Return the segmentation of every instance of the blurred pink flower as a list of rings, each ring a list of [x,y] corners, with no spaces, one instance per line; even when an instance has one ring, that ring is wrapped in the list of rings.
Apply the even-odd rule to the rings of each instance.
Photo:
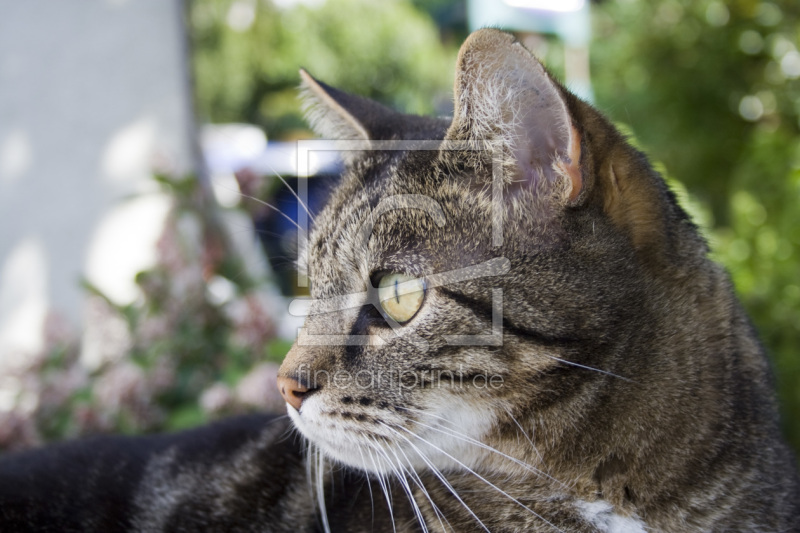
[[[115,412],[126,406],[136,406],[149,400],[147,377],[141,367],[128,361],[123,361],[110,367],[98,377],[94,384],[94,395],[100,408],[106,412]]]
[[[233,396],[229,387],[221,383],[215,383],[201,394],[199,402],[201,407],[206,413],[211,414],[219,413],[229,407],[233,399]]]
[[[0,411],[0,449],[11,451],[20,450],[41,444],[41,438],[36,428],[34,420],[29,417],[25,417],[13,411],[8,411],[4,412]]]
[[[225,307],[226,313],[234,328],[233,337],[234,342],[251,350],[257,358],[262,352],[266,344],[275,337],[275,326],[267,309],[265,300],[258,293],[250,293],[233,301]]]
[[[236,388],[236,398],[241,404],[251,407],[256,407],[262,410],[272,412],[285,412],[285,403],[278,390],[277,381],[278,365],[273,363],[261,363],[254,368],[240,380]]]

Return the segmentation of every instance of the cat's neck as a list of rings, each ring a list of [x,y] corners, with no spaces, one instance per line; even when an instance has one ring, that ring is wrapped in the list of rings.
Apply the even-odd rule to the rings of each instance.
[[[576,487],[553,489],[553,483],[541,477],[525,477],[514,479],[504,475],[486,473],[480,474],[445,474],[447,486],[433,474],[424,474],[421,478],[425,486],[425,490],[415,487],[414,494],[416,503],[430,531],[478,531],[482,530],[495,532],[516,531],[562,531],[556,524],[570,523],[569,531],[577,533],[592,533],[597,531],[601,522],[614,521],[629,528],[624,531],[644,533],[643,524],[631,508],[618,508],[603,499],[600,494]],[[588,496],[581,498],[574,493],[586,491]]]
[[[768,397],[769,390],[754,390],[769,372],[762,350],[730,288],[727,276],[715,265],[685,281],[696,288],[682,291],[680,297],[665,296],[653,304],[654,328],[624,336],[624,341],[606,348],[624,355],[636,351],[653,363],[633,369],[615,368],[582,389],[579,395],[563,397],[536,412],[501,415],[492,431],[482,440],[482,458],[461,471],[441,473],[447,483],[434,473],[421,474],[425,490],[415,489],[417,504],[431,525],[450,522],[454,531],[480,529],[479,520],[491,531],[518,530],[547,531],[549,521],[568,511],[586,519],[586,531],[596,531],[592,520],[621,521],[632,531],[645,531],[638,517],[645,516],[655,524],[669,524],[673,517],[661,514],[663,500],[680,493],[687,500],[705,501],[709,497],[697,491],[686,492],[685,488],[707,483],[723,483],[726,474],[709,466],[738,454],[746,454],[755,436],[742,434],[737,427],[760,427],[764,435],[779,431],[774,414],[754,397]],[[748,380],[749,386],[730,387],[731,380]],[[720,359],[731,362],[720,369]],[[573,531],[584,531],[578,524]]]

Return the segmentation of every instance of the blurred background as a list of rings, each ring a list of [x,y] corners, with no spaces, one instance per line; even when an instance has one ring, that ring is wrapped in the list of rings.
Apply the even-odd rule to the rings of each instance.
[[[470,30],[491,24],[514,32],[575,92],[599,107],[648,154],[707,236],[715,258],[726,266],[774,362],[787,436],[800,451],[800,4],[793,0],[389,0],[93,0],[82,2],[0,0],[0,290],[0,450],[18,449],[48,441],[101,432],[141,433],[186,428],[230,413],[284,409],[274,387],[276,367],[292,343],[300,319],[287,314],[288,299],[300,293],[292,265],[296,247],[297,202],[290,189],[307,189],[310,210],[318,210],[337,178],[339,163],[335,158],[316,158],[313,178],[298,179],[296,140],[313,138],[303,119],[296,91],[301,66],[323,81],[407,112],[449,115],[456,50]]]

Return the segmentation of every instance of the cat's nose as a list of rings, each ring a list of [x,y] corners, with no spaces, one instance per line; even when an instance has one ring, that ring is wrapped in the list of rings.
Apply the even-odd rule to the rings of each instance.
[[[296,409],[299,410],[305,396],[314,389],[304,386],[294,379],[287,377],[278,377],[277,382],[278,388],[282,396],[287,403]]]

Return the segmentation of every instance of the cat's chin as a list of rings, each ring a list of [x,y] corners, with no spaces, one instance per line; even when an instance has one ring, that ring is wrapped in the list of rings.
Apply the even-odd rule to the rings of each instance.
[[[493,426],[494,418],[488,411],[482,416],[477,416],[474,407],[454,407],[448,411],[447,421],[439,413],[430,413],[425,419],[425,428],[413,433],[408,429],[394,429],[384,426],[378,431],[371,432],[362,428],[347,428],[339,424],[331,424],[326,415],[316,403],[310,401],[303,405],[302,412],[287,404],[288,413],[295,426],[308,441],[328,459],[350,467],[376,474],[389,474],[411,469],[418,472],[426,470],[455,471],[474,468],[486,455],[485,447],[479,444],[481,437]],[[460,426],[460,431],[452,428],[462,419],[460,415],[462,410],[469,414],[469,424]]]
[[[379,464],[368,461],[369,453],[365,454],[361,447],[367,447],[366,443],[357,442],[353,437],[338,429],[331,429],[325,430],[320,423],[305,412],[303,417],[295,408],[287,405],[287,411],[295,426],[311,445],[321,452],[326,458],[357,469],[378,473],[385,473],[391,470],[383,463],[384,469],[380,469]]]

